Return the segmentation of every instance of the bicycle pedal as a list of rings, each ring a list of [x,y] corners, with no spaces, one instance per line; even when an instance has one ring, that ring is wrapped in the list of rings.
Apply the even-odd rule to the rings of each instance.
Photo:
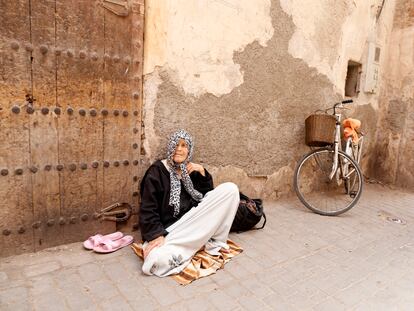
[[[355,198],[357,193],[356,191],[351,191],[349,194],[351,198]]]

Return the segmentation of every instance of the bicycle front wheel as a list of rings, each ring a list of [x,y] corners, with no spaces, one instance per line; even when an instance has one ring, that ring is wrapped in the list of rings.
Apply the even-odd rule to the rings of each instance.
[[[297,165],[294,175],[294,188],[299,199],[305,206],[314,212],[322,215],[335,216],[344,213],[353,207],[358,201],[362,192],[362,174],[358,164],[353,159],[343,152],[339,150],[338,157],[338,166],[331,179],[330,176],[334,166],[335,151],[329,148],[321,148],[313,151],[304,156]],[[352,184],[352,189],[349,188],[350,184]]]

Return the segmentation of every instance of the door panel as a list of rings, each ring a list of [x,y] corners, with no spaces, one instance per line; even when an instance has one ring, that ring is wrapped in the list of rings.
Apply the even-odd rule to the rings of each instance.
[[[123,201],[137,206],[137,181],[133,177],[138,175],[138,164],[140,141],[139,131],[133,129],[140,129],[140,108],[141,98],[139,81],[134,80],[134,76],[138,75],[140,70],[136,63],[142,60],[142,52],[133,48],[136,41],[142,42],[142,32],[138,30],[137,23],[143,22],[143,15],[140,10],[143,6],[143,2],[134,1],[131,7],[130,14],[126,17],[121,17],[109,11],[105,11],[105,69],[104,78],[105,106],[110,113],[104,124],[104,133],[105,157],[112,163],[105,172],[104,179],[105,190],[103,199],[106,204],[114,200],[114,193],[118,192]]]
[[[28,169],[30,162],[29,135],[29,116],[26,112],[26,95],[31,93],[30,35],[29,0],[10,1],[0,0],[0,7],[0,123],[0,217],[0,256],[5,256],[34,250],[33,243],[33,231],[32,227],[33,217],[31,173]]]
[[[49,169],[49,165],[53,167],[58,163],[58,128],[60,115],[57,104],[56,78],[55,29],[55,0],[31,0],[31,38],[34,49],[32,53],[32,74],[33,96],[35,100],[33,104],[34,111],[30,117],[30,134],[31,166],[36,172],[32,173],[33,195],[33,205],[34,219],[42,222],[41,226],[34,230],[34,241],[36,250],[61,244],[63,243],[63,224],[59,224],[61,207],[59,183],[59,172],[55,169]]]
[[[103,187],[102,183],[98,183],[98,176],[102,175],[103,169],[103,119],[100,112],[103,106],[103,84],[102,80],[104,47],[104,12],[99,1],[74,1],[58,0],[56,8],[57,23],[56,36],[57,44],[62,50],[57,69],[57,80],[58,100],[66,110],[59,125],[59,162],[66,166],[61,172],[62,210],[62,216],[69,221],[65,229],[65,242],[69,242],[82,239],[86,236],[99,232],[104,233],[115,230],[115,224],[111,222],[101,223],[93,218],[94,213],[102,208],[102,202],[99,195],[102,191],[98,188]],[[74,110],[72,114],[68,113],[68,107]]]

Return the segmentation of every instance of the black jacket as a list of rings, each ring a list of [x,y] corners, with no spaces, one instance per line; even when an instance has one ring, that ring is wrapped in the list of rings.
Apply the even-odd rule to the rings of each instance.
[[[158,160],[148,168],[141,183],[141,203],[139,219],[141,234],[144,241],[150,241],[162,235],[167,235],[168,233],[165,229],[174,223],[193,207],[197,206],[198,202],[193,199],[186,191],[182,183],[181,185],[180,212],[176,217],[173,216],[174,208],[169,206],[170,188],[170,173],[161,161]],[[204,177],[198,172],[191,173],[190,177],[193,183],[194,188],[204,195],[209,191],[213,190],[213,182],[212,177],[206,169]]]

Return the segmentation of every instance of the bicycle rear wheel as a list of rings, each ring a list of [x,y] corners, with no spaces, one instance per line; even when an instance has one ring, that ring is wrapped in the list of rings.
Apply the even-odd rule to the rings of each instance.
[[[318,214],[330,216],[335,216],[344,213],[353,207],[358,201],[362,192],[362,174],[358,165],[353,159],[343,152],[339,150],[338,157],[338,167],[332,179],[329,178],[332,171],[335,151],[327,147],[313,151],[304,156],[299,162],[295,170],[294,177],[294,188],[297,195],[301,202],[309,209]],[[346,165],[346,172],[341,169]],[[350,185],[352,185],[352,189],[348,189]]]

